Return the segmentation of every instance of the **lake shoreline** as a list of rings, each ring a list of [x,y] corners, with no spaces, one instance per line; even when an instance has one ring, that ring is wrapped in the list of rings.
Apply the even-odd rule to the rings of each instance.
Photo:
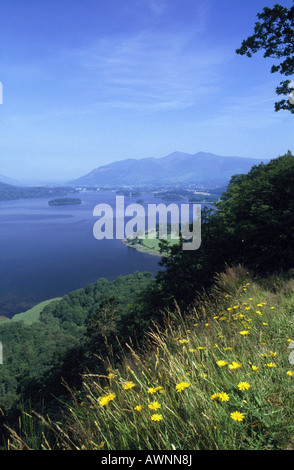
[[[137,245],[133,245],[129,243],[124,239],[122,240],[121,240],[124,245],[130,248],[132,248],[136,250],[141,253],[145,254],[154,255],[152,256],[162,257],[162,255],[158,253],[148,251],[146,247],[146,249],[143,249]]]

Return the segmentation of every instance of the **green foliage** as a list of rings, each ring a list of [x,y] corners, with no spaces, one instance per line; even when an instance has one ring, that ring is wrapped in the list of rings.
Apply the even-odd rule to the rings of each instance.
[[[178,309],[170,311],[163,328],[156,326],[150,334],[146,348],[136,351],[131,348],[128,353],[122,351],[120,363],[113,367],[110,358],[104,356],[105,373],[97,375],[87,371],[83,375],[83,386],[78,390],[72,390],[72,400],[65,405],[62,418],[54,421],[43,414],[37,417],[31,413],[24,415],[20,427],[9,434],[9,450],[100,450],[107,451],[146,450],[150,451],[199,450],[284,450],[293,448],[293,367],[289,361],[289,346],[294,336],[293,313],[294,299],[294,280],[292,275],[255,279],[244,267],[233,267],[216,276],[214,288],[206,297],[194,302],[194,311],[190,316]],[[37,424],[47,425],[50,432],[45,439]],[[111,302],[104,306],[108,312],[114,306]]]
[[[43,304],[43,310],[38,313],[39,322],[27,322],[18,317],[18,321],[5,321],[0,323],[0,340],[3,346],[3,363],[0,367],[0,408],[13,417],[19,408],[20,400],[24,403],[30,403],[36,409],[40,409],[42,401],[46,398],[48,408],[53,407],[54,413],[57,405],[52,396],[62,396],[67,394],[66,389],[61,383],[63,378],[70,384],[74,386],[80,386],[80,372],[93,364],[93,355],[109,352],[105,346],[105,337],[109,336],[109,343],[114,342],[116,334],[122,339],[132,332],[128,327],[129,316],[134,315],[133,310],[142,291],[155,282],[151,273],[136,272],[130,275],[122,276],[113,281],[101,278],[94,285],[90,284],[86,287],[72,292],[62,298]]]
[[[223,270],[226,264],[232,265],[242,263],[257,273],[265,273],[291,269],[294,264],[294,197],[293,193],[294,181],[294,158],[290,152],[285,155],[272,160],[267,164],[261,164],[253,167],[249,173],[233,176],[227,189],[216,204],[216,209],[202,211],[202,240],[200,248],[195,251],[183,251],[180,245],[169,248],[169,256],[163,256],[160,264],[166,269],[157,274],[158,289],[165,305],[170,306],[174,300],[185,308],[194,300],[196,293],[204,287],[211,285],[215,273]]]
[[[262,13],[258,13],[257,16],[260,21],[256,22],[253,35],[244,40],[240,48],[236,50],[236,53],[250,57],[258,51],[263,50],[265,59],[267,57],[281,60],[278,65],[273,65],[271,69],[272,73],[278,72],[286,76],[294,75],[294,6],[287,8],[277,4],[272,8],[265,7]],[[284,99],[274,104],[276,111],[283,109],[288,110],[294,114],[294,106]],[[276,94],[289,94],[288,84],[290,83],[289,79],[281,82],[279,87],[276,88]]]

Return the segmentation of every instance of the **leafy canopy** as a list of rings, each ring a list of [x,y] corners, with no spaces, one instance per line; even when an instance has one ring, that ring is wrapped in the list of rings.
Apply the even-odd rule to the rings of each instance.
[[[243,40],[240,48],[236,50],[236,54],[251,56],[262,49],[264,52],[264,58],[271,58],[280,60],[280,64],[271,66],[271,73],[278,72],[286,76],[294,75],[294,4],[290,9],[277,4],[272,8],[265,7],[262,12],[257,14],[259,21],[255,22],[254,34]],[[289,110],[293,115],[294,111],[294,105],[290,103],[286,98],[275,103],[275,111],[284,110]],[[283,80],[276,89],[277,95],[289,95],[289,88],[290,80]]]

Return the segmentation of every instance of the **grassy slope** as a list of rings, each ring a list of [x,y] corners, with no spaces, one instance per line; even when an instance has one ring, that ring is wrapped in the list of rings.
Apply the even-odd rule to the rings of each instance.
[[[30,325],[38,321],[39,320],[39,316],[44,307],[48,304],[55,300],[59,300],[59,298],[54,298],[56,299],[50,299],[42,302],[36,305],[32,308],[24,312],[14,315],[11,319],[7,319],[3,321],[3,323],[7,321],[15,322],[16,321],[23,321],[26,325]]]
[[[195,302],[195,311],[185,316],[179,311],[170,314],[164,329],[155,328],[150,335],[150,346],[146,350],[122,355],[122,364],[116,368],[111,368],[112,360],[105,361],[106,371],[104,376],[84,375],[84,392],[75,395],[75,400],[69,408],[68,418],[62,426],[62,432],[51,423],[51,430],[55,430],[61,448],[120,450],[136,449],[165,450],[182,450],[293,449],[294,411],[293,366],[289,361],[289,344],[294,338],[294,279],[273,278],[265,280],[254,279],[242,268],[235,268],[218,276],[214,293]],[[11,448],[26,448],[25,443],[14,435]]]
[[[155,237],[158,237],[158,232],[150,234],[149,235],[149,236],[142,240],[142,245],[138,242],[134,244],[129,243],[127,238],[123,242],[130,247],[133,248],[137,249],[139,251],[155,255],[161,256],[159,246],[160,239]],[[167,239],[170,245],[176,244],[180,243],[178,239],[172,239],[168,234]]]

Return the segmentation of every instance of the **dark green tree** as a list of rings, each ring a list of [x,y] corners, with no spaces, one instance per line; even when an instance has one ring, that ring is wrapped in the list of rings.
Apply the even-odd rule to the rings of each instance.
[[[280,62],[270,68],[272,73],[278,72],[283,75],[288,76],[294,76],[294,5],[289,8],[277,4],[272,8],[265,7],[262,12],[257,14],[258,20],[255,24],[254,30],[254,34],[250,36],[242,42],[241,47],[236,50],[236,54],[251,56],[255,53],[262,50],[265,58],[277,59]],[[284,110],[288,110],[294,114],[294,105],[289,102],[289,99],[283,99],[275,103],[275,111]],[[289,88],[290,80],[283,80],[275,90],[278,95],[289,95],[290,91]]]
[[[267,164],[261,164],[253,167],[248,174],[236,175],[232,177],[227,189],[222,195],[219,202],[215,203],[216,210],[202,212],[202,239],[200,249],[193,251],[183,251],[179,244],[170,248],[169,256],[163,256],[160,264],[165,268],[156,275],[158,286],[158,294],[161,299],[161,303],[169,307],[176,300],[180,307],[186,308],[192,303],[199,292],[210,287],[213,283],[215,274],[222,271],[228,265],[243,264],[253,272],[257,274],[273,273],[293,268],[294,264],[294,157],[289,151],[287,154],[272,160]]]

